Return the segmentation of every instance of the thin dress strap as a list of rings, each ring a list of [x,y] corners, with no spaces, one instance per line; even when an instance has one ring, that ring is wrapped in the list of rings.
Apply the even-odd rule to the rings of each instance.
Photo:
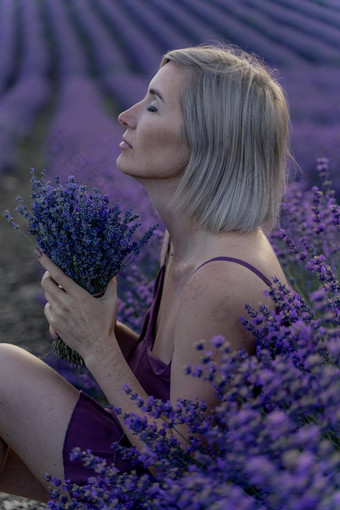
[[[213,261],[222,260],[236,263],[242,265],[247,268],[258,276],[271,288],[272,284],[270,280],[262,273],[256,268],[250,264],[242,260],[236,258],[219,256],[221,257],[216,257],[208,260],[195,269],[194,273],[195,272],[203,266],[208,263]]]

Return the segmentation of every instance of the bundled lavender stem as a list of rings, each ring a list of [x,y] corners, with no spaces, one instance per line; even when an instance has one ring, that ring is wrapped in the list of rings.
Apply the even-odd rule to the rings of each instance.
[[[34,237],[37,244],[51,260],[79,285],[93,295],[102,294],[111,278],[124,269],[148,242],[156,226],[150,227],[140,239],[135,239],[135,232],[141,224],[134,221],[139,217],[128,210],[123,214],[117,203],[110,209],[108,195],[101,195],[97,189],[89,192],[86,186],[79,184],[73,176],[69,176],[64,186],[56,176],[54,187],[46,181],[46,171],[43,170],[41,179],[37,179],[32,168],[31,173],[32,204],[30,212],[21,196],[17,197],[18,204],[16,209],[28,222],[28,232]],[[84,362],[78,353],[71,350],[59,337],[54,341],[53,346],[58,356],[78,366],[83,366]],[[19,226],[13,219],[9,211],[5,211],[4,216],[18,230]]]

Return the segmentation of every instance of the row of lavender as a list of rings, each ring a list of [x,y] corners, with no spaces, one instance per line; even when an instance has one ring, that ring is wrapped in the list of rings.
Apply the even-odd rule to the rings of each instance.
[[[311,25],[306,37],[295,31],[295,42],[290,49],[283,46],[286,40],[285,28],[280,28],[280,37],[278,42],[272,41],[268,46],[268,34],[261,35],[267,20],[262,11],[262,19],[256,10],[255,19],[260,22],[259,26],[247,28],[247,19],[238,20],[246,11],[239,12],[238,2],[228,3],[229,12],[219,9],[217,5],[207,4],[199,0],[174,3],[168,0],[148,2],[148,8],[133,0],[126,0],[123,5],[115,6],[107,0],[96,3],[98,13],[106,17],[107,27],[117,35],[140,72],[150,74],[155,67],[161,54],[160,48],[171,47],[173,41],[180,46],[202,41],[216,40],[219,34],[227,34],[228,38],[245,47],[250,46],[265,54],[268,60],[291,67],[284,71],[285,85],[292,97],[292,107],[294,126],[294,152],[301,167],[307,170],[313,169],[316,157],[325,154],[330,155],[334,169],[339,165],[337,147],[340,136],[339,126],[336,125],[337,109],[336,85],[340,80],[340,73],[335,69],[324,70],[320,75],[316,73],[314,67],[304,66],[300,69],[304,58],[313,60],[317,57],[327,62],[337,61],[338,53],[332,46],[330,42],[337,41],[335,28],[330,27],[324,22],[316,22],[312,19],[305,23],[307,27]],[[124,107],[131,103],[143,87],[143,77],[123,73],[109,73],[101,66],[99,76],[105,75],[104,82],[108,90]],[[97,41],[99,32],[98,27],[89,27],[89,23],[84,27],[93,45],[92,49],[96,57],[100,56],[104,46]],[[81,24],[84,19],[85,10],[90,11],[89,3],[81,5],[81,10],[78,3],[77,17]],[[303,84],[303,90],[307,80],[309,84],[306,101],[306,90],[298,94],[293,84]],[[322,34],[321,41],[315,42],[315,36],[311,28]],[[93,19],[94,9],[90,12],[86,13],[88,19]],[[250,12],[254,21],[254,9],[248,8],[248,18]],[[273,16],[273,10],[264,5],[266,10]],[[154,42],[158,41],[158,51],[154,49]],[[277,33],[277,27],[271,30],[272,35]],[[307,112],[312,112],[313,118],[308,118]],[[327,44],[323,44],[323,38],[327,39]],[[282,7],[278,13],[282,17]],[[337,17],[333,16],[333,24]],[[301,22],[299,18],[298,28]]]
[[[292,138],[293,152],[298,163],[305,172],[308,184],[311,184],[316,158],[323,155],[329,156],[331,160],[331,167],[335,173],[340,164],[339,146],[340,136],[338,94],[340,83],[339,57],[340,39],[340,12],[333,9],[322,7],[312,2],[271,1],[265,0],[247,0],[243,2],[216,0],[208,4],[200,0],[186,0],[176,3],[164,1],[159,4],[165,16],[170,16],[173,22],[180,6],[190,9],[190,16],[200,19],[202,36],[208,40],[207,25],[218,34],[225,34],[226,38],[242,47],[256,52],[264,57],[269,63],[279,66],[282,83],[287,92],[291,107],[293,131]],[[182,29],[189,23],[188,14],[181,12],[178,23]],[[338,193],[340,189],[340,180],[338,176],[335,185]],[[306,65],[306,62],[317,62],[322,65]],[[194,26],[191,30],[193,37],[198,27]],[[213,39],[213,31],[209,36]],[[155,0],[152,6],[156,8]]]
[[[10,0],[3,0],[0,4],[0,46],[1,50],[0,67],[0,115],[0,175],[5,170],[15,167],[17,160],[16,150],[18,141],[28,134],[34,124],[38,113],[47,103],[50,96],[50,88],[47,77],[49,61],[41,24],[37,23],[37,4],[33,2],[23,2],[20,11],[17,3]],[[18,34],[18,18],[19,14],[22,29],[20,33],[20,46]]]
[[[114,162],[120,131],[114,118],[119,108],[124,108],[143,95],[148,79],[157,66],[161,55],[167,48],[217,40],[223,38],[260,54],[271,64],[278,65],[291,101],[294,132],[294,151],[302,168],[308,170],[314,167],[315,157],[329,154],[334,169],[340,164],[337,148],[340,137],[337,115],[338,110],[336,92],[340,79],[340,70],[334,66],[339,63],[339,11],[330,4],[322,7],[314,2],[299,1],[279,0],[275,2],[247,0],[243,2],[218,0],[207,3],[202,0],[150,0],[146,2],[131,0],[115,3],[110,0],[64,1],[0,0],[0,106],[1,132],[0,171],[16,166],[16,143],[30,131],[40,111],[51,100],[54,108],[47,140],[47,164],[51,173],[75,173],[98,183],[98,179],[113,185]],[[113,108],[105,111],[104,99],[113,98]],[[314,61],[328,66],[321,69],[307,64]],[[130,192],[130,182],[126,180],[125,192]],[[125,188],[120,183],[120,195]]]

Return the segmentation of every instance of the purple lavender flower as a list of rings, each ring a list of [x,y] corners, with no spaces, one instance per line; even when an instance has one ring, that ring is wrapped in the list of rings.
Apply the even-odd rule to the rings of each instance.
[[[295,183],[290,185],[282,205],[281,210],[279,225],[272,233],[270,239],[290,282],[295,290],[311,305],[310,297],[311,293],[318,289],[319,280],[325,270],[325,266],[317,272],[316,268],[311,276],[312,262],[317,257],[325,257],[333,271],[332,281],[333,285],[337,285],[336,280],[340,279],[339,266],[340,241],[339,230],[340,207],[337,205],[329,171],[329,161],[325,158],[318,158],[317,163],[317,170],[321,183],[321,188],[315,186],[309,191],[304,191],[302,184]]]
[[[110,279],[125,268],[146,245],[156,226],[151,227],[138,239],[135,234],[141,224],[134,221],[139,217],[128,210],[123,214],[117,203],[110,209],[108,196],[100,194],[97,189],[90,193],[85,185],[79,184],[73,176],[69,176],[64,186],[56,176],[54,186],[45,181],[46,174],[43,170],[41,180],[37,179],[32,168],[31,175],[32,203],[30,212],[21,197],[17,197],[18,205],[16,209],[28,222],[28,230],[44,253],[71,278],[90,293],[95,295],[103,292]],[[53,344],[58,355],[76,365],[83,366],[83,361],[79,355],[67,347],[61,339],[57,339]],[[17,229],[16,224],[7,210],[3,215]]]
[[[117,318],[135,331],[140,331],[145,314],[152,303],[154,284],[154,279],[148,280],[139,267],[133,264],[129,268],[129,274],[123,279],[119,280],[120,296],[121,296],[118,302]],[[149,267],[151,267],[152,263],[149,263]]]

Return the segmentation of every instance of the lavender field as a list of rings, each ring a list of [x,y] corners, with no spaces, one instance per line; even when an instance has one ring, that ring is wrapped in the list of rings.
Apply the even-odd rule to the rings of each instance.
[[[15,169],[18,163],[17,155],[20,144],[30,146],[39,143],[42,148],[44,164],[51,174],[75,174],[83,180],[101,185],[122,201],[133,192],[138,203],[144,192],[129,180],[117,175],[114,163],[121,134],[116,118],[119,112],[143,96],[148,81],[156,69],[162,55],[167,49],[194,44],[223,41],[238,45],[244,49],[256,53],[270,65],[278,69],[280,79],[287,92],[291,108],[293,152],[307,182],[312,183],[316,157],[329,157],[337,190],[340,191],[339,169],[340,157],[337,149],[340,139],[338,90],[340,86],[340,6],[338,2],[315,2],[307,0],[213,0],[209,2],[202,0],[62,0],[0,0],[0,176]],[[47,111],[44,120],[46,124],[41,140],[32,139],[32,131]],[[118,178],[120,191],[114,190]],[[27,169],[34,163],[28,160]]]
[[[271,341],[282,341],[282,350],[270,344],[271,352],[283,358],[272,364],[260,354],[257,366],[243,359],[239,369],[234,360],[222,369],[235,374],[235,379],[271,373],[268,420],[259,428],[260,404],[244,410],[245,421],[242,423],[230,415],[234,435],[239,439],[228,444],[230,458],[219,458],[219,466],[172,487],[178,506],[161,497],[152,485],[149,494],[157,493],[154,507],[135,506],[130,508],[186,508],[188,510],[215,508],[248,510],[336,510],[340,508],[340,418],[337,406],[339,405],[339,285],[333,275],[338,269],[340,209],[335,204],[334,196],[340,198],[340,2],[338,0],[0,0],[0,195],[2,208],[14,209],[17,192],[27,198],[31,166],[38,172],[45,167],[50,178],[73,174],[83,183],[98,187],[123,208],[130,207],[139,214],[145,229],[159,220],[143,188],[127,176],[116,171],[115,163],[123,130],[117,122],[117,114],[143,97],[164,52],[170,49],[203,43],[228,42],[256,54],[275,70],[286,91],[292,118],[292,151],[297,164],[292,168],[291,180],[301,181],[297,190],[293,186],[282,210],[280,229],[273,234],[273,243],[292,285],[316,311],[314,317],[298,300],[283,305],[292,318],[293,309],[301,313],[290,333],[274,328],[268,332],[262,322],[263,316],[255,316],[251,326],[260,339],[264,329],[268,335],[260,346],[267,349]],[[31,255],[25,240],[17,240],[17,232],[6,233],[10,230],[4,219],[0,222],[0,266],[3,287],[0,288],[1,342],[13,341],[44,358],[51,348],[41,307],[39,276],[34,260],[25,261]],[[141,270],[131,265],[126,276],[131,285],[125,288],[118,312],[133,329],[139,329],[146,308],[150,303],[163,228],[161,225],[141,261]],[[73,383],[98,398],[98,388],[86,373],[80,378],[53,358],[48,360]],[[0,509],[38,508],[38,504],[0,494]],[[250,436],[256,447],[245,460],[237,449],[238,441],[247,441]],[[248,476],[259,490],[259,499],[248,501],[249,489],[242,482]],[[276,396],[273,380],[286,387],[291,403]],[[195,496],[211,483],[211,494],[195,506]],[[291,357],[290,340],[301,348],[301,359]],[[289,451],[295,451],[289,459],[279,435],[288,437]],[[325,186],[323,196],[316,190],[303,193],[314,185]],[[321,356],[328,364],[323,371],[321,364],[310,356]],[[228,487],[231,478],[237,488],[219,492],[221,487]],[[227,473],[230,466],[239,474],[233,479]],[[335,191],[334,195],[327,188],[330,175]],[[334,451],[322,444],[325,438],[333,444]],[[327,163],[319,161],[317,172],[317,158],[329,158],[329,175]],[[318,383],[304,372],[317,374]],[[319,402],[313,402],[313,392],[318,392]],[[238,385],[230,398],[237,400]],[[101,508],[100,500],[88,508]],[[320,344],[329,340],[329,351]],[[188,489],[188,501],[180,500]],[[213,506],[220,498],[222,506]]]

